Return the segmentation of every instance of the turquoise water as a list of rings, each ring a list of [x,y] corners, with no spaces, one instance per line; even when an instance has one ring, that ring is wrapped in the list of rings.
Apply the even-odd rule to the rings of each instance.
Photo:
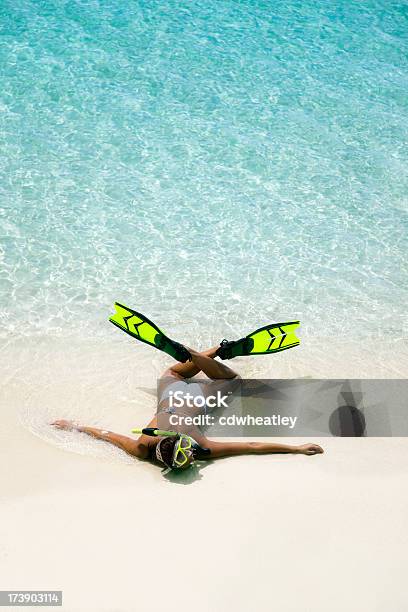
[[[116,2],[112,1],[2,1],[0,8],[0,223],[1,245],[0,294],[2,336],[74,333],[101,337],[118,332],[105,321],[116,299],[147,313],[177,339],[191,341],[206,328],[215,337],[243,333],[272,320],[302,319],[304,336],[401,337],[406,335],[408,235],[408,100],[408,4],[399,0],[273,2],[217,0]]]

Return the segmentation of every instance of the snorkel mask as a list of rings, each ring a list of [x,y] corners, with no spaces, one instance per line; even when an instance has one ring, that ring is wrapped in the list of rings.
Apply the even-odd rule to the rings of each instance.
[[[174,447],[172,458],[171,465],[164,461],[161,455],[159,442],[156,448],[156,457],[169,468],[174,470],[182,468],[187,463],[190,461],[191,466],[194,460],[210,454],[210,450],[206,448],[201,447],[192,437],[185,434],[174,431],[168,431],[151,428],[144,428],[142,429],[132,429],[132,433],[144,434],[146,435],[160,437],[177,437]],[[193,457],[193,461],[189,460]]]

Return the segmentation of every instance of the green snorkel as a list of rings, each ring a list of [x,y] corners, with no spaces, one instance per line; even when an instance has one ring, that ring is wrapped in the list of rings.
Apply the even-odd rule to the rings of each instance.
[[[139,429],[141,428],[137,428],[131,429],[132,433],[141,434],[152,436],[159,436],[174,437],[179,435],[179,433],[175,431],[169,431],[157,429],[156,428],[146,427],[146,428]]]
[[[191,436],[175,431],[167,431],[149,427],[140,429],[138,428],[131,429],[132,433],[141,434],[156,437],[174,437],[178,438],[174,447],[172,462],[168,467],[172,469],[177,469],[183,467],[189,460],[191,453],[193,457],[193,460],[202,458],[209,455],[211,453],[210,449],[201,447]],[[161,461],[166,464],[161,457],[159,446],[156,450],[156,454]]]

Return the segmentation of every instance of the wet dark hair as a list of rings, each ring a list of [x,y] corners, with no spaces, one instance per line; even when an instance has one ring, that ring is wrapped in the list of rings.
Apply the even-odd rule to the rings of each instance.
[[[171,468],[173,455],[174,447],[179,437],[165,437],[160,443],[160,452],[164,462]]]

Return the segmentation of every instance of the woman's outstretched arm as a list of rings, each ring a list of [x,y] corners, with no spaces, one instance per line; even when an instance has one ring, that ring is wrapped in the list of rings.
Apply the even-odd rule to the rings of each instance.
[[[112,444],[120,448],[131,455],[142,459],[146,458],[148,453],[148,447],[139,441],[123,435],[103,429],[79,425],[71,421],[65,420],[59,420],[52,423],[52,425],[60,429],[77,431],[85,433],[97,439],[103,440]]]
[[[302,445],[291,445],[279,443],[263,442],[218,442],[207,440],[203,445],[210,449],[211,453],[210,458],[217,458],[240,455],[251,454],[262,454],[287,453],[311,455],[323,453],[323,449],[317,444],[310,443]]]

